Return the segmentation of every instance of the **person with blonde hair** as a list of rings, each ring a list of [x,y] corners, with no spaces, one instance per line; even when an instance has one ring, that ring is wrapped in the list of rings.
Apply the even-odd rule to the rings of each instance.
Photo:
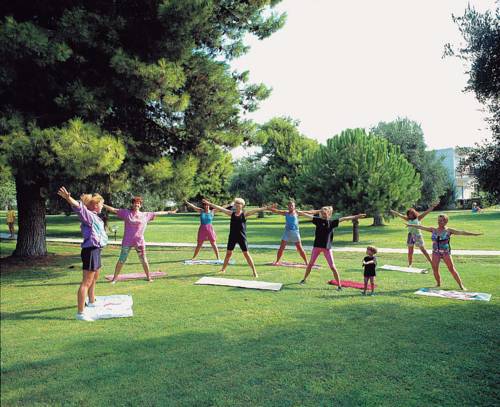
[[[315,235],[315,239],[313,245],[313,250],[303,278],[300,282],[300,284],[304,284],[316,261],[319,254],[323,253],[338,285],[338,290],[342,290],[339,274],[335,265],[332,250],[333,233],[335,228],[339,226],[339,223],[348,220],[353,220],[365,217],[367,216],[365,214],[361,214],[343,217],[336,219],[331,219],[333,208],[332,206],[323,206],[320,211],[319,216],[315,216],[302,211],[297,211],[304,216],[312,218],[312,223],[316,226]]]
[[[130,209],[117,209],[108,205],[103,205],[107,210],[115,214],[124,221],[125,226],[120,255],[118,260],[115,266],[115,270],[113,278],[110,283],[115,284],[120,273],[127,259],[131,249],[135,248],[143,268],[147,281],[152,282],[149,265],[146,254],[146,243],[144,237],[147,224],[159,215],[175,214],[177,210],[170,211],[142,212],[140,210],[143,204],[143,197],[137,196],[131,199],[131,205]]]
[[[246,222],[247,218],[261,211],[269,209],[267,207],[263,207],[244,212],[245,201],[241,198],[235,198],[234,203],[233,210],[229,210],[223,207],[214,204],[205,199],[202,200],[203,203],[231,217],[229,238],[228,238],[227,249],[223,265],[220,272],[224,274],[235,247],[238,244],[248,264],[251,268],[254,277],[258,277],[258,275],[252,258],[249,252],[246,234]]]
[[[102,210],[104,204],[104,200],[101,195],[97,194],[92,195],[88,194],[81,195],[80,201],[76,201],[66,189],[63,185],[58,191],[58,195],[67,201],[78,216],[81,222],[81,228],[83,239],[81,254],[83,274],[82,282],[80,284],[77,295],[77,303],[78,311],[76,317],[77,320],[92,321],[85,313],[85,299],[88,295],[89,302],[87,306],[91,307],[95,307],[95,287],[101,267],[101,249],[106,246],[108,240],[103,221],[98,215]]]
[[[442,258],[452,276],[458,284],[461,290],[467,290],[464,286],[451,256],[451,244],[450,246],[451,235],[478,236],[483,234],[481,233],[476,233],[447,228],[448,220],[448,216],[444,214],[440,214],[438,217],[438,227],[436,228],[417,225],[407,224],[406,227],[412,227],[432,233],[431,238],[433,242],[432,257],[432,264],[433,272],[436,282],[437,287],[441,287],[441,278],[439,270],[439,265]]]

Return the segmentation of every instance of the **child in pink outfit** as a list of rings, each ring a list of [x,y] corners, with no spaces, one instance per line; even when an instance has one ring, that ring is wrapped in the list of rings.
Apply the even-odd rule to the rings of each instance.
[[[116,214],[119,218],[124,220],[125,227],[120,256],[116,265],[114,275],[111,283],[114,284],[124,265],[132,248],[136,250],[146,275],[146,279],[151,282],[149,264],[146,255],[146,245],[144,235],[147,224],[154,219],[157,215],[161,215],[174,213],[177,211],[141,212],[140,209],[143,203],[142,197],[133,197],[131,204],[131,209],[116,209],[107,205],[103,206],[109,211]]]

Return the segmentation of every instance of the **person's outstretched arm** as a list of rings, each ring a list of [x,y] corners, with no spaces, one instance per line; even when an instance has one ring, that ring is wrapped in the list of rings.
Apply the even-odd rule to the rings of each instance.
[[[411,227],[422,230],[429,232],[433,232],[434,228],[429,227],[425,227],[421,225],[406,224],[407,227]]]
[[[428,209],[418,216],[418,220],[421,220],[431,212],[433,211],[435,207],[439,204],[439,201],[431,205]]]
[[[268,211],[270,207],[266,206],[264,207],[253,209],[244,213],[246,217],[254,215],[259,212],[264,211]]]
[[[314,218],[315,216],[310,212],[314,212],[312,211],[301,211],[297,210],[297,214],[301,216],[304,216],[310,218]],[[319,210],[318,213],[320,212]]]
[[[68,191],[66,189],[63,185],[58,191],[57,194],[67,201],[71,206],[75,207],[79,207],[79,202],[75,200],[75,199],[71,197],[71,193]]]
[[[103,207],[108,211],[115,214],[120,210],[118,209],[117,209],[108,205],[104,204]]]
[[[322,211],[319,209],[317,210],[304,210],[298,211],[297,209],[297,213],[299,213],[299,211],[302,216],[305,216],[305,214],[313,215],[317,215]]]
[[[355,220],[361,218],[365,218],[366,216],[366,214],[356,214],[358,215],[353,215],[339,218],[339,222],[341,222],[349,220]]]
[[[267,207],[267,208],[270,212],[275,213],[281,215],[285,215],[287,211],[278,209],[276,208],[276,204],[274,204],[272,205]]]
[[[202,209],[187,201],[186,200],[186,204],[191,208],[196,211],[196,212],[201,213]]]
[[[159,211],[153,212],[155,216],[165,215],[174,214],[177,212],[177,209],[169,211]]]
[[[464,231],[448,228],[448,229],[451,234],[469,236],[479,236],[484,234],[482,233],[477,233]]]
[[[214,204],[205,199],[203,199],[202,202],[209,205],[210,207],[214,208],[223,213],[229,216],[233,215],[232,214],[232,211],[229,210],[220,206]]]
[[[390,212],[394,215],[399,217],[406,221],[408,221],[408,217],[398,212],[391,209],[390,208]]]

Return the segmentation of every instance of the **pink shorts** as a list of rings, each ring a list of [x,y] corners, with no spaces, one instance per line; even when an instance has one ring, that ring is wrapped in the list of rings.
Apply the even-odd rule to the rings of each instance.
[[[320,253],[323,253],[325,257],[330,268],[335,268],[335,265],[333,257],[332,250],[330,249],[323,248],[313,247],[309,263],[310,267],[314,265]]]
[[[203,224],[199,227],[197,240],[199,244],[200,243],[204,241],[208,240],[211,242],[215,242],[216,240],[216,235],[212,225],[211,224],[207,224],[203,225]]]

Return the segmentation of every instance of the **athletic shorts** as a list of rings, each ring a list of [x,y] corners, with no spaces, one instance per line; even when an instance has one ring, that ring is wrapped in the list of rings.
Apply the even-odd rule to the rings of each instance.
[[[366,270],[368,271],[364,271],[364,277],[368,278],[369,277],[375,277],[376,275],[376,271],[374,270]]]
[[[441,249],[433,248],[432,254],[441,257],[439,258],[443,258],[451,255],[451,249]]]
[[[227,250],[233,251],[237,243],[240,246],[241,250],[245,252],[248,251],[247,239],[243,238],[240,237],[236,239],[231,238],[231,236],[230,235],[227,245]]]
[[[98,271],[101,267],[101,248],[95,247],[89,247],[85,248],[82,248],[81,252],[82,266],[82,270],[93,271]]]
[[[407,245],[410,246],[415,246],[419,247],[419,248],[424,246],[424,241],[422,235],[412,234],[413,233],[408,233],[407,241]]]
[[[145,246],[122,246],[120,254],[119,259],[118,261],[121,263],[125,263],[128,257],[130,250],[134,247],[137,253],[140,258],[145,258],[146,256]]]
[[[281,240],[292,243],[296,243],[301,241],[299,230],[293,230],[285,229],[285,230],[281,238]]]
[[[199,243],[201,243],[207,240],[211,242],[215,242],[216,240],[216,234],[213,228],[212,224],[207,224],[205,225],[200,225],[198,232],[197,241]]]

